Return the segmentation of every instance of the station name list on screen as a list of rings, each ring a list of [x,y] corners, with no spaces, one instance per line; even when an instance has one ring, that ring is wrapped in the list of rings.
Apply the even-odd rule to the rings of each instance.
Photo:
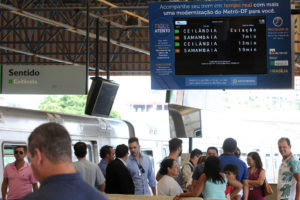
[[[192,75],[215,74],[249,74],[254,73],[263,74],[267,72],[266,61],[266,44],[265,40],[266,34],[265,21],[265,17],[234,17],[230,18],[226,17],[220,18],[173,18],[174,28],[174,41],[175,63],[175,73],[178,75]],[[188,68],[187,65],[187,56],[188,58]]]

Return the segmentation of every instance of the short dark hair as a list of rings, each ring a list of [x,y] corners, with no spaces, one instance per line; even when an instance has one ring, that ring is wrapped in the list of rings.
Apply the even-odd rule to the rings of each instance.
[[[128,144],[134,143],[132,142],[136,142],[139,146],[139,141],[137,137],[131,137],[130,139],[129,137]]]
[[[100,149],[100,156],[103,160],[106,156],[107,155],[111,153],[110,149],[114,147],[107,145],[106,145],[104,146]]]
[[[172,168],[173,166],[173,162],[174,164],[175,159],[169,158],[167,159],[165,159],[161,162],[160,167],[159,173],[162,175],[166,175],[168,172],[168,168]]]
[[[27,148],[28,147],[19,145],[14,147],[14,151],[16,151],[16,149],[21,148],[23,148],[25,154],[26,152],[27,154]]]
[[[237,147],[237,143],[235,139],[231,138],[228,138],[224,140],[223,147],[222,147],[225,153],[226,152],[234,153],[234,151],[235,151]]]
[[[260,157],[258,153],[256,152],[251,152],[246,156],[250,156],[254,161],[257,169],[261,169],[262,167],[262,162]]]
[[[196,148],[197,149],[195,149],[191,152],[190,157],[191,159],[195,157],[196,155],[198,157],[202,155],[202,151]]]
[[[291,144],[289,138],[285,137],[283,137],[279,139],[278,142],[278,143],[281,142],[286,141],[289,146],[291,146]]]
[[[239,167],[238,169],[237,165],[233,164],[228,164],[224,166],[224,172],[228,171],[231,172],[236,175],[237,180],[239,176]]]
[[[74,146],[74,152],[76,156],[76,157],[81,158],[85,157],[87,153],[87,147],[85,143],[83,142],[77,142]]]
[[[116,147],[115,154],[117,158],[122,158],[128,154],[128,150],[129,150],[127,145],[123,144],[122,144],[120,145],[119,145]]]
[[[212,149],[216,151],[216,152],[218,156],[218,149],[215,147],[212,146],[207,148],[207,152]]]
[[[178,138],[174,138],[170,140],[169,141],[169,151],[172,152],[176,151],[179,147],[182,147],[182,140]]]
[[[33,158],[35,154],[33,149],[39,149],[43,153],[44,153],[49,160],[54,163],[63,162],[72,162],[71,139],[67,130],[61,125],[57,123],[52,122],[46,123],[39,126],[33,130],[28,139],[28,149]]]

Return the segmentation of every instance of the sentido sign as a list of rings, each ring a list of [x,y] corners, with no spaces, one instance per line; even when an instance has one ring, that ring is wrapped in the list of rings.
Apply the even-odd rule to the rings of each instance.
[[[189,2],[157,2],[149,3],[150,41],[151,73],[152,89],[217,89],[292,88],[291,38],[290,11],[290,2],[286,0],[274,0],[232,1]]]
[[[87,89],[86,82],[86,67],[82,65],[2,65],[2,92],[0,93],[7,94],[86,94]]]

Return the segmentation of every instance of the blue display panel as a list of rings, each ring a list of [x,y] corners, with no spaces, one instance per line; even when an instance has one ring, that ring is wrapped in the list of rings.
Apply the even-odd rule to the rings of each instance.
[[[262,1],[254,0],[252,1],[220,1],[198,2],[155,2],[149,3],[149,26],[151,58],[151,73],[152,89],[223,89],[288,88],[292,88],[291,37],[290,0],[270,0]]]

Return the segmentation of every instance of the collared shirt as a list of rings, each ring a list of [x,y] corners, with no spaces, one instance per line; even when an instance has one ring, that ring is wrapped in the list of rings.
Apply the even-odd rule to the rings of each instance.
[[[153,169],[152,168],[152,164],[149,157],[145,155],[140,154],[140,161],[138,164],[138,162],[131,154],[129,157],[127,161],[127,166],[134,183],[135,187],[135,194],[140,195],[149,195],[151,194],[149,189],[149,185],[151,187],[156,187],[156,183]],[[142,173],[142,169],[139,168],[139,165],[144,169],[144,173]]]
[[[23,197],[22,200],[79,200],[109,200],[102,193],[98,191],[83,180],[80,174],[75,173],[73,174],[65,174],[55,175],[48,177],[42,182],[40,187],[38,190]]]
[[[123,159],[119,158],[118,159],[127,167],[127,164]]]
[[[297,182],[295,178],[294,179],[294,174],[300,173],[300,164],[298,160],[292,155],[291,156],[284,160],[282,160],[282,163],[279,169],[278,181],[277,188],[277,199],[280,200],[282,199],[287,200],[294,200],[296,195],[296,186]]]
[[[104,176],[105,178],[106,176],[106,170],[108,163],[108,162],[103,159],[99,162],[99,164],[98,165],[102,172]]]
[[[4,174],[3,176],[8,179],[8,185],[9,189],[8,194],[8,200],[13,199],[19,199],[25,195],[31,192],[32,192],[32,184],[36,184],[38,182],[37,181],[34,176],[31,168],[29,164],[25,162],[23,167],[21,167],[18,171],[15,165],[15,162],[14,162],[7,165],[4,170]]]
[[[95,187],[95,186],[99,187],[101,185],[105,182],[105,179],[101,171],[98,166],[98,165],[87,160],[80,160],[78,161],[73,163],[75,168],[77,172],[81,174],[84,180],[92,186]]]

